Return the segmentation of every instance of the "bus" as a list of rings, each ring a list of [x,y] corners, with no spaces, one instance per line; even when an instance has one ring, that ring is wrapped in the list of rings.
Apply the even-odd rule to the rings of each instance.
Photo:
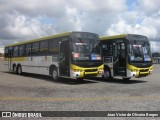
[[[74,32],[68,32],[40,38],[16,43],[5,46],[5,65],[7,65],[9,71],[12,71],[17,74],[22,74],[22,72],[38,74],[47,75],[51,76],[53,80],[58,80],[59,77],[64,77],[76,79],[82,79],[90,76],[99,77],[103,76],[103,69],[104,65],[101,56],[97,47],[99,43],[99,37],[98,35],[94,33],[84,32],[72,31]]]
[[[152,74],[153,68],[152,61],[150,44],[146,36],[134,34],[122,34],[120,35],[109,36],[101,37],[100,40],[100,45],[101,53],[104,64],[104,76],[107,80],[108,79],[118,76],[116,77],[121,77],[125,80],[128,80],[132,77],[141,77],[149,75],[151,72]]]

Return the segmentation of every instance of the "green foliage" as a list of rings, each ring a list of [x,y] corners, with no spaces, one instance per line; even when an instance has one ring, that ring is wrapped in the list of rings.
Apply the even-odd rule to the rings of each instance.
[[[152,57],[160,57],[160,53],[156,52],[154,53],[152,53]]]

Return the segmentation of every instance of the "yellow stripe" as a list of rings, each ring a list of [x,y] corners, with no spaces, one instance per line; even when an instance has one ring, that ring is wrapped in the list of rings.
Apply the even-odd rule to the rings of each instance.
[[[106,40],[113,39],[122,38],[126,38],[127,36],[127,34],[123,34],[119,35],[109,36],[101,37],[100,40]]]
[[[153,69],[153,65],[149,67],[141,68],[133,66],[134,65],[127,64],[127,68],[130,70],[134,69],[138,71],[145,69]]]
[[[14,57],[12,58],[11,59],[11,61],[26,61],[26,57]],[[10,59],[10,58],[5,58],[5,61],[10,61]]]

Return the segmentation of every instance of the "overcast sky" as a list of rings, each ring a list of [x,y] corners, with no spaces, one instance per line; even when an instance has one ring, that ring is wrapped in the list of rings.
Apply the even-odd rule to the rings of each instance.
[[[151,46],[154,51],[160,51],[160,5],[160,0],[0,0],[0,48],[4,47],[6,44],[40,37],[68,31],[83,31],[94,32],[100,35],[100,36],[111,35],[126,33],[135,34],[139,34],[146,35],[151,41],[152,39]]]

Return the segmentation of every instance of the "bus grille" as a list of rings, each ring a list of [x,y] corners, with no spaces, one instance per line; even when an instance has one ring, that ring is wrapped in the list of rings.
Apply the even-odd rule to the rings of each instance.
[[[99,69],[88,69],[86,70],[84,71],[86,72],[95,72]]]
[[[140,72],[148,72],[150,70],[148,69],[144,69],[140,70]]]

